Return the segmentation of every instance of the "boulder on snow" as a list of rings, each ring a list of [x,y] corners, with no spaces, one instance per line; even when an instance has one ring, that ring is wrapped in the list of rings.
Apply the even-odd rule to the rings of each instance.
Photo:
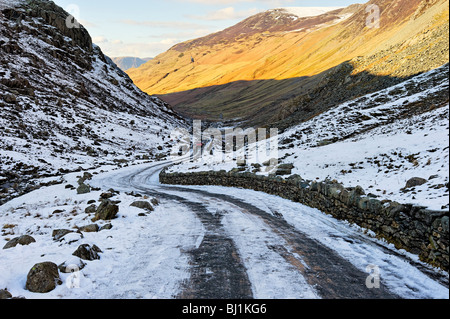
[[[83,183],[77,188],[77,194],[85,194],[90,193],[91,189],[89,186]]]
[[[18,237],[11,240],[3,247],[3,249],[7,249],[12,248],[18,245],[18,244],[23,245],[28,245],[36,241],[35,240],[33,237],[32,237],[28,235],[25,235]]]
[[[73,257],[70,259],[65,261],[58,266],[59,271],[62,273],[71,273],[73,272],[82,270],[86,265],[80,258]]]
[[[6,289],[0,289],[0,300],[8,299],[12,298],[11,292],[10,294]]]
[[[409,179],[406,184],[405,189],[411,188],[422,185],[428,182],[427,181],[427,180],[423,178],[417,177],[412,177],[414,178]]]
[[[62,284],[59,274],[57,265],[51,262],[42,262],[34,265],[29,272],[27,276],[26,289],[31,292],[38,293],[46,293],[51,291],[55,289],[57,285]]]
[[[62,237],[59,241],[67,244],[71,244],[80,240],[84,238],[83,234],[80,232],[71,232]]]
[[[91,224],[89,225],[83,226],[78,229],[82,232],[98,232],[99,230],[99,226],[96,224]]]
[[[76,233],[77,231],[65,229],[56,229],[52,231],[52,236],[55,241],[59,241],[63,239],[63,237],[70,233]],[[81,235],[81,238],[83,238],[81,233],[77,232]]]
[[[154,211],[154,209],[150,203],[146,201],[134,201],[130,206],[136,207],[142,209],[144,209],[151,212],[152,211]]]
[[[112,227],[113,227],[111,223],[107,223],[109,224],[106,224],[99,229],[99,231],[108,230],[112,229]]]
[[[88,244],[82,244],[84,245],[80,245],[77,249],[73,254],[73,255],[78,257],[84,260],[88,260],[90,261],[100,259],[100,256],[97,254],[103,252],[95,245],[92,246],[92,247]]]
[[[111,220],[115,218],[119,210],[119,207],[108,199],[102,201],[102,202],[97,209],[95,217],[91,220],[94,222],[100,220]]]
[[[90,214],[95,213],[97,209],[97,206],[94,204],[92,204],[85,209],[85,213]]]
[[[16,95],[12,94],[8,94],[4,96],[4,99],[6,103],[12,104],[16,103],[17,99]]]

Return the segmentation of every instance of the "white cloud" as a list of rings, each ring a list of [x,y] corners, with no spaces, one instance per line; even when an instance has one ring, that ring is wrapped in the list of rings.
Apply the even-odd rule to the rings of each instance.
[[[175,38],[167,38],[169,39],[164,39],[159,42],[162,44],[172,45],[177,43],[177,39]]]
[[[95,24],[87,20],[81,19],[78,21],[86,28],[95,28],[99,27]]]
[[[238,11],[233,7],[229,7],[214,11],[209,13],[204,16],[191,16],[193,15],[186,16],[193,19],[206,20],[216,21],[223,20],[233,20],[246,18],[260,12],[260,10],[254,8],[252,9]]]
[[[180,21],[139,21],[133,20],[127,19],[129,20],[121,20],[120,22],[124,24],[138,26],[142,26],[158,28],[163,28],[184,29],[195,29],[202,28],[205,26],[195,23]]]
[[[110,57],[128,56],[139,57],[143,58],[146,57],[153,57],[157,55],[170,49],[173,45],[177,43],[176,39],[172,39],[168,38],[160,41],[154,42],[146,42],[142,43],[138,42],[130,43],[121,43],[110,41],[99,44],[103,52]]]
[[[293,2],[293,0],[178,0],[181,2],[199,3],[203,4],[214,5],[231,5],[233,4],[245,2],[250,3],[264,3],[264,4],[277,2],[278,3],[286,3]]]
[[[198,29],[190,31],[179,31],[163,33],[155,34],[147,36],[141,37],[139,38],[155,38],[159,39],[174,38],[179,39],[180,42],[186,40],[194,38],[202,37],[212,33],[216,31],[208,28],[201,28],[203,29]]]
[[[100,44],[109,42],[107,38],[103,36],[95,36],[97,37],[93,37],[92,41],[96,44]]]
[[[196,3],[208,5],[231,5],[244,2],[249,3],[253,3],[257,4],[257,3],[271,6],[272,7],[280,6],[281,5],[294,2],[294,0],[178,0],[179,2],[183,2]]]

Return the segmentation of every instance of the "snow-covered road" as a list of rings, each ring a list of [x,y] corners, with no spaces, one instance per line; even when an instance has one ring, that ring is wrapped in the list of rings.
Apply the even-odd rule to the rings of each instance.
[[[99,190],[80,195],[65,186],[77,183],[79,173],[65,175],[62,184],[42,188],[12,200],[0,207],[1,247],[14,237],[30,234],[37,241],[29,245],[0,250],[0,289],[6,288],[14,296],[22,296],[28,299],[45,298],[68,299],[243,299],[252,298],[259,299],[372,298],[449,299],[448,274],[421,263],[416,256],[397,250],[392,246],[365,233],[363,229],[335,219],[315,209],[271,195],[249,190],[211,186],[188,186],[160,185],[159,173],[169,162],[143,164],[122,168],[104,167],[102,171],[92,171],[94,177],[88,183]],[[86,267],[79,272],[77,287],[66,284],[73,279],[71,274],[60,273],[61,281],[66,282],[47,294],[36,294],[25,289],[28,271],[37,263],[49,261],[57,264],[77,262],[72,254],[80,244],[97,245],[102,251],[100,260],[86,261]],[[52,232],[57,229],[75,229],[92,223],[92,215],[85,212],[85,208],[111,188],[121,193],[114,196],[120,208],[118,216],[111,221],[96,221],[100,228],[111,222],[113,228],[104,231],[70,234],[61,241],[53,240]],[[151,213],[142,214],[144,210],[130,206],[136,199],[136,193],[147,199],[158,198],[160,203]]]
[[[159,172],[168,163],[159,163],[127,168],[98,175],[90,183],[94,186],[128,192],[132,191],[160,198],[179,209],[168,211],[160,226],[159,241],[149,245],[145,230],[141,231],[142,242],[137,237],[134,249],[136,256],[132,265],[115,265],[133,274],[122,279],[127,289],[114,297],[148,296],[186,298],[224,298],[228,299],[249,298],[266,299],[281,298],[449,298],[448,276],[432,269],[418,261],[416,257],[405,252],[400,252],[391,246],[363,233],[361,229],[335,219],[309,207],[270,195],[254,191],[221,187],[186,187],[159,184]],[[155,283],[155,274],[150,271],[156,249],[167,256],[158,257],[165,260],[164,270],[169,277]],[[93,295],[105,296],[110,288],[108,282],[104,282]],[[150,285],[168,293],[151,294],[139,291]],[[379,288],[367,288],[377,283],[379,273]]]

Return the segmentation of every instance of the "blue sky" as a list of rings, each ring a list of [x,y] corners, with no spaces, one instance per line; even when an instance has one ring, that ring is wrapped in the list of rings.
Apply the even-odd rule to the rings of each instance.
[[[348,0],[192,0],[149,0],[145,1],[141,0],[54,0],[54,2],[74,15],[89,31],[95,43],[101,47],[105,54],[112,57],[121,56],[153,57],[165,51],[175,44],[183,41],[200,37],[227,28],[252,15],[266,10],[281,7],[311,7],[346,6],[357,2],[362,3],[366,1]]]

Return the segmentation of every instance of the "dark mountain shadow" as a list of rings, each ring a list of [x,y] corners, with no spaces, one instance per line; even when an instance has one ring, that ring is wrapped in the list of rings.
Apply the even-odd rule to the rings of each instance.
[[[201,88],[158,96],[173,107],[176,111],[187,117],[210,122],[240,123],[241,126],[250,127],[277,127],[281,130],[309,119],[342,103],[395,85],[419,74],[417,73],[407,77],[377,76],[367,72],[352,74],[355,67],[348,61],[321,73],[310,77],[300,77],[281,80],[271,80],[237,81],[226,84]]]

